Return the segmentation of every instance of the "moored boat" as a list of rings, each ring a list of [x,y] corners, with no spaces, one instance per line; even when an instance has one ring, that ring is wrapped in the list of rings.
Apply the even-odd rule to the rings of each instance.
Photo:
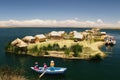
[[[39,69],[34,69],[34,67],[30,67],[31,69],[39,73],[41,73],[45,72],[45,74],[62,74],[68,69],[66,68],[58,67],[54,67],[54,69],[50,67],[49,67],[45,69],[43,67],[39,67]]]
[[[114,46],[116,43],[115,39],[114,41],[105,42],[105,45],[108,46]]]
[[[106,38],[105,42],[105,46],[114,46],[116,44],[116,40],[112,37],[114,36],[110,36]]]

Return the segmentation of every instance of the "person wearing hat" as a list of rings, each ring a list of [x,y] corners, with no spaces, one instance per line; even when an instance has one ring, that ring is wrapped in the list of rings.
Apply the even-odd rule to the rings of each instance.
[[[55,65],[53,60],[51,60],[50,65],[50,67],[54,67],[54,65]]]
[[[44,66],[43,65],[44,71],[47,67],[46,63],[43,64]]]
[[[54,70],[54,66],[55,64],[53,60],[51,60],[50,63],[50,68],[51,66],[50,70]]]
[[[35,62],[34,70],[35,69],[39,69],[38,62]]]

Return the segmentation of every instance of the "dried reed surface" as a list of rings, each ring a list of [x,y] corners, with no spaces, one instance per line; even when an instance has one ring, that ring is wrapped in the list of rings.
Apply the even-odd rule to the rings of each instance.
[[[29,44],[28,49],[29,51],[29,49],[34,47],[37,46],[37,48],[38,48],[49,45],[49,44],[52,45],[56,43],[60,46],[60,48],[64,46],[65,44],[67,48],[68,48],[73,45],[78,44],[83,46],[83,48],[82,52],[80,56],[82,57],[80,58],[84,58],[83,59],[87,57],[84,55],[88,55],[89,57],[89,55],[93,56],[97,54],[98,54],[102,57],[105,57],[106,56],[104,52],[102,52],[99,48],[104,45],[104,42],[102,41],[96,41],[98,42],[90,41],[84,41],[86,40],[83,41],[75,42],[72,40],[48,40],[50,41],[39,43],[33,44]],[[65,54],[55,55],[57,54],[53,54],[51,53],[53,52],[50,52],[51,54],[46,56],[52,56],[56,57],[54,56],[59,57],[63,57],[64,55]],[[58,53],[62,51],[57,51]],[[53,53],[55,53],[54,51]]]

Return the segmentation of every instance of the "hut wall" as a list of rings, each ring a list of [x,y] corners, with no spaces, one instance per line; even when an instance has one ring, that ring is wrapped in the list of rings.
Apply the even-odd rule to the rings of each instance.
[[[50,39],[55,39],[56,40],[63,39],[63,37],[61,36],[51,36]]]
[[[42,42],[46,41],[46,38],[43,38],[39,39],[40,42]]]

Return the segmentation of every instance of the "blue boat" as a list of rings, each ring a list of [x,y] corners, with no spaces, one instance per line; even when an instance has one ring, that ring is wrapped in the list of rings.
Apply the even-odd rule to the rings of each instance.
[[[49,67],[44,70],[44,68],[43,67],[39,67],[39,69],[34,69],[34,67],[30,67],[31,69],[39,73],[41,73],[45,72],[45,74],[63,74],[67,69],[68,68],[57,67],[51,68],[53,67]]]

